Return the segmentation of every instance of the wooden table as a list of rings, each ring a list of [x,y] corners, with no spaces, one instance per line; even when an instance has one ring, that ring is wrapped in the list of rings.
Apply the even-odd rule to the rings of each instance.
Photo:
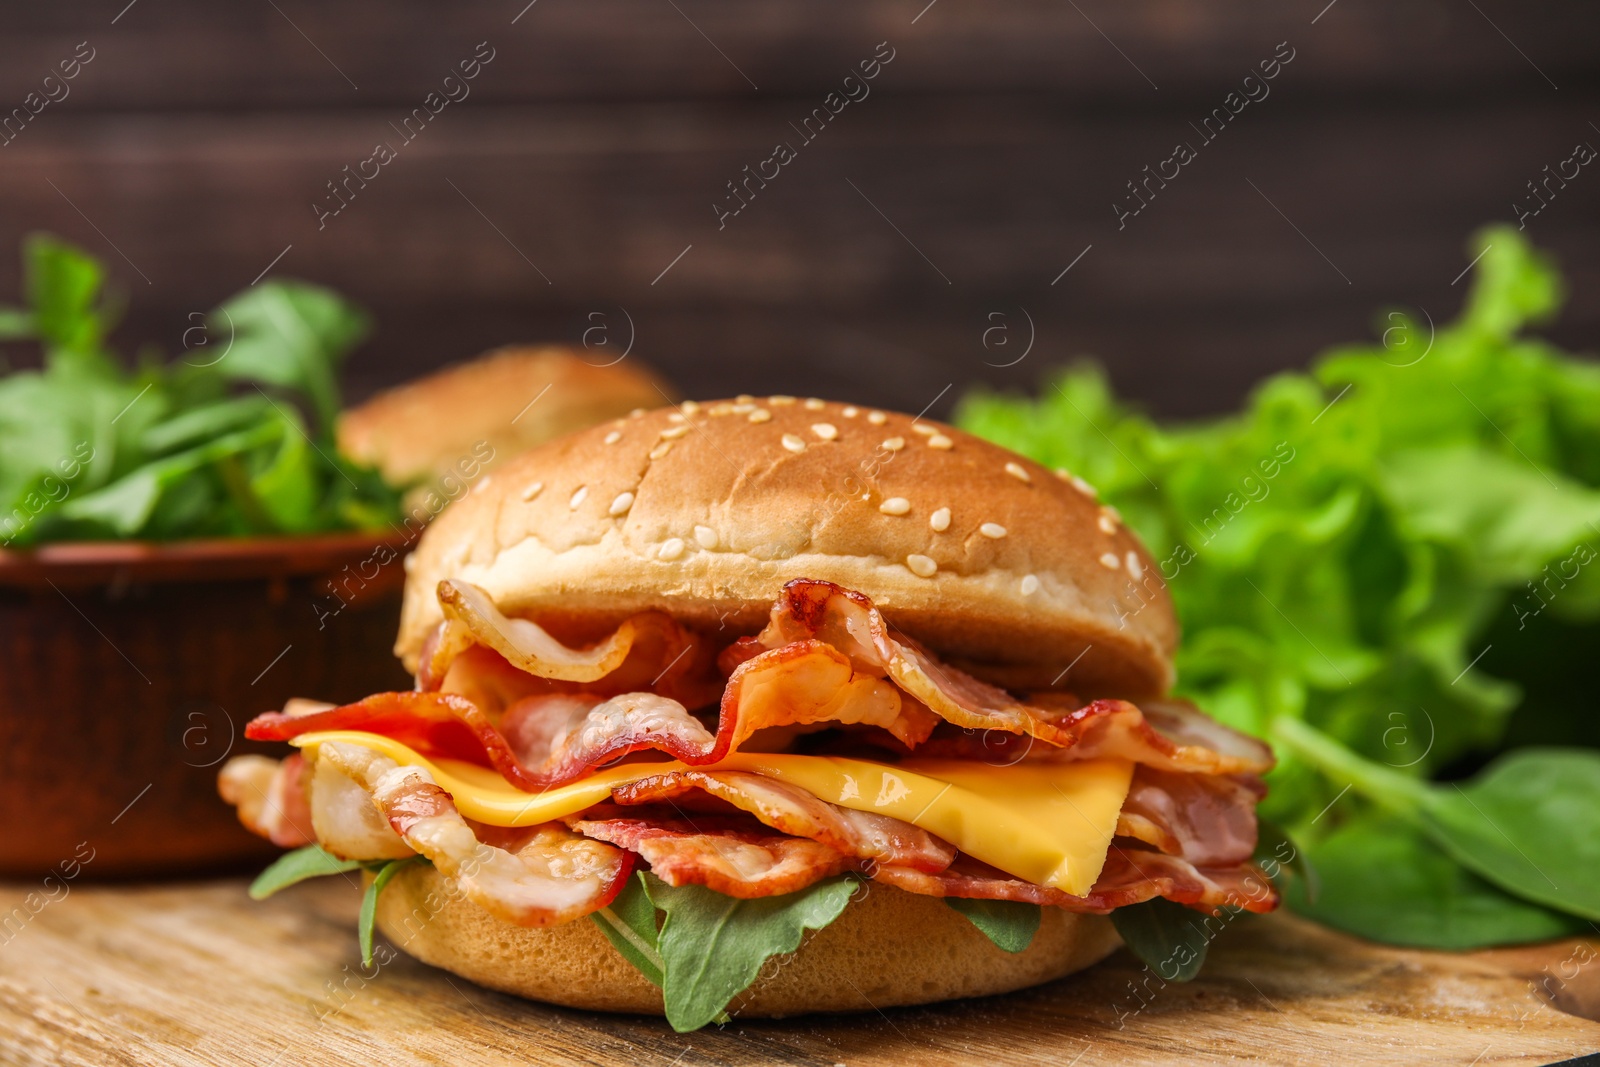
[[[1584,941],[1461,955],[1382,949],[1283,915],[1237,922],[1219,937],[1200,980],[1145,993],[1145,1006],[1129,989],[1140,968],[1123,952],[1084,975],[1021,994],[933,1007],[775,1022],[742,1022],[681,1036],[654,1018],[597,1015],[530,1004],[490,992],[402,957],[376,974],[360,975],[355,933],[358,891],[336,878],[305,884],[258,905],[247,900],[241,879],[162,886],[77,886],[31,915],[13,912],[37,884],[0,884],[0,1063],[53,1064],[571,1064],[694,1065],[769,1062],[865,1067],[874,1064],[1135,1064],[1177,1062],[1546,1064],[1600,1049],[1600,1024],[1567,1012],[1600,1017],[1600,958]],[[1532,979],[1543,980],[1555,1003],[1536,994]]]

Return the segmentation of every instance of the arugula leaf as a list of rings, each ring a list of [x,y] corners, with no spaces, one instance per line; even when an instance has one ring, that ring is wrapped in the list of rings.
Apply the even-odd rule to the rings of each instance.
[[[1319,897],[1321,881],[1318,871],[1302,847],[1297,844],[1286,831],[1270,820],[1257,817],[1258,838],[1252,859],[1275,883],[1285,880],[1283,876],[1285,871],[1297,874],[1304,899],[1314,902]]]
[[[249,888],[249,896],[255,900],[262,900],[287,887],[307,879],[355,870],[363,866],[360,861],[342,859],[329,853],[316,843],[282,854],[254,880]]]
[[[1024,951],[1032,941],[1042,921],[1042,906],[1024,902],[952,897],[945,897],[945,903],[966,918],[998,947],[1010,954]]]
[[[399,516],[400,496],[373,471],[338,457],[331,428],[339,406],[337,366],[368,328],[365,315],[326,289],[297,282],[268,282],[226,302],[211,318],[215,356],[202,363],[145,361],[131,373],[104,346],[119,309],[105,296],[106,272],[95,258],[54,238],[38,235],[25,245],[25,289],[30,307],[0,310],[0,338],[32,337],[44,348],[43,369],[0,376],[0,545],[24,546],[55,540],[111,537],[155,539],[383,528]],[[245,381],[256,389],[234,396]]]
[[[1315,846],[1315,857],[1327,872],[1321,893],[1313,900],[1299,880],[1286,887],[1286,898],[1297,911],[1327,925],[1379,942],[1462,951],[1494,945],[1543,941],[1584,932],[1590,928],[1583,920],[1519,899],[1459,865],[1412,825],[1393,816],[1369,816],[1349,822]]]
[[[1286,720],[1275,724],[1275,735],[1331,775],[1346,779],[1354,790],[1416,827],[1460,865],[1518,897],[1593,920],[1600,918],[1600,798],[1600,752],[1533,748],[1518,750],[1498,759],[1476,780],[1429,785],[1362,758],[1305,724]]]
[[[371,967],[373,956],[373,942],[377,901],[379,896],[394,876],[408,866],[427,861],[422,856],[413,856],[387,862],[379,868],[363,894],[358,920],[358,940],[362,956],[362,967]]]
[[[644,873],[639,872],[627,882],[610,905],[590,914],[590,918],[622,956],[653,984],[661,988],[664,984],[664,962],[660,954],[656,907],[651,903],[643,885]]]
[[[795,893],[755,899],[735,899],[697,885],[671,886],[652,874],[643,875],[643,884],[652,904],[666,913],[657,942],[663,966],[663,990],[667,1019],[678,1033],[696,1030],[718,1018],[733,998],[751,985],[769,956],[796,951],[806,929],[819,929],[831,923],[845,908],[858,884],[850,875],[819,882]]]
[[[1212,935],[1204,923],[1217,921],[1179,904],[1157,897],[1141,903],[1117,908],[1110,913],[1115,928],[1131,952],[1166,981],[1187,982],[1198,974],[1206,956]]]
[[[301,282],[271,281],[243,292],[220,306],[208,322],[208,331],[221,337],[227,353],[215,362],[217,372],[228,378],[251,381],[303,392],[309,401],[322,435],[330,434],[339,409],[336,369],[350,350],[370,331],[367,317],[328,289]]]
[[[973,392],[958,407],[958,424],[1089,481],[1149,546],[1171,594],[1186,638],[1176,657],[1181,691],[1224,722],[1257,735],[1279,737],[1284,722],[1362,758],[1378,789],[1457,862],[1524,899],[1589,916],[1598,904],[1595,856],[1569,839],[1600,836],[1573,806],[1590,803],[1587,773],[1568,763],[1528,776],[1512,802],[1505,782],[1426,791],[1428,777],[1496,753],[1513,712],[1547,721],[1527,736],[1590,738],[1594,731],[1582,699],[1525,704],[1517,680],[1540,678],[1541,641],[1521,631],[1543,613],[1575,625],[1600,621],[1600,493],[1600,367],[1525,334],[1555,313],[1564,296],[1556,267],[1512,228],[1495,226],[1475,236],[1466,256],[1476,262],[1470,298],[1454,323],[1395,313],[1379,321],[1380,343],[1343,346],[1317,359],[1308,371],[1274,375],[1233,415],[1178,425],[1159,424],[1120,401],[1100,370],[1079,365],[1047,381],[1036,400]],[[1356,863],[1348,851],[1319,852],[1316,844],[1361,802],[1351,801],[1317,821],[1352,778],[1300,745],[1285,744],[1262,811],[1295,831],[1327,863]],[[1541,830],[1510,817],[1517,805],[1541,812]],[[1130,603],[1146,598],[1130,581]]]

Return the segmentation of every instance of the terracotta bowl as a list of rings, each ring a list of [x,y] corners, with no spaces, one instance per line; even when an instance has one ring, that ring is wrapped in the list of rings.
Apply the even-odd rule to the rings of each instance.
[[[243,726],[255,715],[298,695],[343,702],[412,684],[391,653],[403,580],[403,539],[336,535],[301,539],[218,540],[168,545],[125,543],[56,545],[26,553],[0,552],[0,875],[39,877],[67,869],[88,878],[163,876],[231,869],[272,856],[274,848],[244,831],[215,791],[216,772],[229,754],[282,749],[244,741]]]

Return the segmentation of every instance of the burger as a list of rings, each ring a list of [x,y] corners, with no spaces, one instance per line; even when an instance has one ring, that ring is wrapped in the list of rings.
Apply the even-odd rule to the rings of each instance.
[[[1088,968],[1116,949],[1128,916],[1186,907],[1206,931],[1218,916],[1273,909],[1278,897],[1252,861],[1269,748],[1168,696],[1178,627],[1152,558],[1088,484],[935,421],[817,399],[743,397],[636,412],[542,445],[502,465],[431,524],[411,557],[396,650],[417,686],[338,707],[306,703],[255,718],[247,736],[296,746],[286,760],[239,756],[222,770],[219,789],[247,825],[293,851],[262,876],[258,895],[315,872],[366,878],[363,946],[375,928],[404,953],[493,989],[576,1008],[663,1014],[681,1031],[729,1018],[863,1010],[1014,991]]]

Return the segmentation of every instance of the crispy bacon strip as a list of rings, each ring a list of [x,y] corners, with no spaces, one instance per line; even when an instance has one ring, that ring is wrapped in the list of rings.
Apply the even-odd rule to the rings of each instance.
[[[1136,765],[1130,789],[1120,812],[1116,834],[1145,842],[1170,855],[1180,857],[1200,867],[1232,866],[1249,861],[1257,841],[1256,805],[1265,794],[1265,785],[1253,776],[1223,776],[1177,773]]]
[[[280,761],[257,755],[235,756],[224,765],[218,776],[218,793],[225,802],[235,807],[240,822],[249,830],[283,848],[296,848],[313,842],[313,813],[308,803],[306,785],[310,772],[308,763],[297,753]]]
[[[360,745],[330,743],[321,745],[317,756],[366,790],[396,832],[413,850],[429,859],[454,887],[493,915],[517,925],[537,927],[553,925],[581,917],[611,903],[632,871],[631,854],[572,832],[554,823],[529,829],[525,842],[515,852],[482,842],[448,795],[419,767],[401,767],[392,760]]]
[[[620,804],[633,805],[675,800],[687,793],[700,790],[756,817],[763,825],[795,837],[808,838],[847,856],[924,871],[941,871],[950,865],[956,854],[954,848],[925,831],[899,819],[874,813],[857,811],[824,802],[803,790],[751,772],[722,772],[677,771],[637,780],[614,790],[613,799]]]
[[[311,822],[317,842],[326,850],[345,859],[364,860],[398,859],[414,855],[413,851],[396,832],[365,788],[345,774],[330,760],[315,760],[310,778],[310,804]]]
[[[1080,897],[1013,878],[968,856],[961,856],[946,872],[930,873],[884,865],[875,870],[873,878],[903,890],[924,895],[1019,901],[1061,907],[1071,911],[1098,913],[1160,897],[1210,912],[1227,905],[1265,913],[1277,907],[1278,897],[1270,881],[1252,866],[1240,865],[1218,868],[1201,868],[1179,857],[1133,848],[1126,842],[1114,843],[1097,882],[1088,894]]]
[[[640,855],[650,866],[653,873],[672,885],[699,884],[728,896],[750,899],[792,892],[855,866],[852,858],[814,840],[741,828],[738,821],[706,815],[695,820],[643,819],[582,819],[571,822],[573,829],[587,836],[614,843]]]
[[[1098,701],[1082,707],[1062,706],[1060,700],[1024,702],[957,669],[943,664],[912,640],[894,634],[867,596],[824,581],[797,579],[786,584],[758,641],[768,649],[815,637],[847,654],[861,671],[884,674],[945,721],[968,730],[1004,732],[1027,736],[1072,753],[1070,758],[1116,756],[1168,769],[1215,774],[1261,773],[1273,766],[1270,750],[1262,743],[1215,723],[1187,705],[1165,702],[1150,717],[1125,701]]]
[[[523,698],[505,712],[498,725],[472,701],[448,692],[380,693],[357,703],[307,715],[261,714],[247,726],[245,736],[259,740],[288,740],[304,733],[328,730],[363,730],[394,738],[424,753],[491,765],[516,787],[532,792],[576,780],[593,766],[644,749],[660,750],[691,766],[718,762],[761,728],[824,722],[882,725],[911,741],[925,735],[936,720],[930,713],[904,700],[888,682],[854,671],[848,657],[819,641],[801,641],[757,655],[736,668],[723,693],[719,727],[714,735],[678,701],[648,692],[625,693],[603,700],[590,693],[554,693]]]

